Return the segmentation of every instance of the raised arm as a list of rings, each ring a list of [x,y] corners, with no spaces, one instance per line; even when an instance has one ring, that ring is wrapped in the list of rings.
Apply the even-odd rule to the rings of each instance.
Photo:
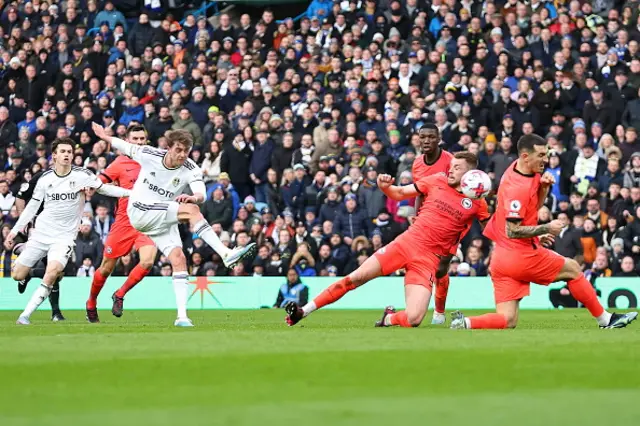
[[[130,190],[113,185],[109,184],[105,184],[101,179],[89,171],[85,176],[86,182],[81,186],[91,188],[95,188],[99,194],[117,198],[128,197],[130,193]]]
[[[540,187],[538,191],[538,209],[540,209],[544,204],[551,187],[555,182],[555,178],[551,173],[545,172],[541,178],[540,184],[541,183]]]
[[[113,147],[127,156],[135,159],[134,157],[140,149],[140,146],[129,143],[119,138],[110,136],[105,132],[104,127],[95,122],[92,123],[92,128],[97,137],[103,140],[108,143]]]
[[[382,174],[378,176],[377,182],[380,189],[386,196],[396,201],[400,201],[413,198],[421,194],[416,185],[397,186],[393,185],[395,179],[390,175],[386,174]]]

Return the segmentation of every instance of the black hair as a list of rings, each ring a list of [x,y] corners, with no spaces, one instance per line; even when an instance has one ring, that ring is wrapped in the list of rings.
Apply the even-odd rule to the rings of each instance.
[[[427,122],[422,125],[419,130],[421,131],[424,130],[434,130],[439,133],[439,130],[435,123]]]
[[[63,138],[58,138],[53,141],[51,148],[51,152],[56,152],[59,145],[67,145],[71,146],[73,151],[76,144],[75,143],[72,138],[65,137],[61,137]]]
[[[126,133],[127,137],[131,134],[131,133],[139,131],[143,131],[145,134],[146,136],[147,132],[145,126],[141,124],[135,124],[128,126]]]
[[[523,152],[533,152],[536,146],[546,146],[547,144],[545,139],[535,134],[528,134],[530,135],[525,135],[520,138],[517,143],[517,150],[520,155]]]

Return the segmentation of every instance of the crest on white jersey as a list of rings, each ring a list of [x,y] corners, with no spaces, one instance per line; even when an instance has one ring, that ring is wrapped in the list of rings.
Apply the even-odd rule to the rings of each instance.
[[[69,181],[69,187],[72,189],[74,189],[76,185],[76,182],[74,181]]]
[[[172,184],[175,186],[179,186],[180,182],[181,182],[179,178],[178,179],[177,177],[172,180]]]

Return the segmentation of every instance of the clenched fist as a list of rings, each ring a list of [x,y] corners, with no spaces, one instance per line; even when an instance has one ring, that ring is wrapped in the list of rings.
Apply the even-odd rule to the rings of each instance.
[[[391,175],[385,174],[380,174],[377,179],[377,184],[380,189],[385,189],[390,187],[395,181],[395,180]]]

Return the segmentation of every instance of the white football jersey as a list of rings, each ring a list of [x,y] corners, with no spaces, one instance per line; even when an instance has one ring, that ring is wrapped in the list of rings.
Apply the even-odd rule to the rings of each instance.
[[[163,162],[164,157],[168,151],[147,146],[141,146],[133,145],[129,156],[142,166],[137,180],[131,192],[129,204],[134,206],[142,204],[147,205],[160,202],[174,201],[184,190],[188,186],[198,182],[203,185],[202,171],[191,159],[187,159],[183,166],[172,169],[167,168]]]
[[[43,202],[43,209],[37,218],[32,236],[36,240],[44,242],[63,241],[75,241],[85,204],[84,188],[100,188],[103,184],[99,178],[88,169],[72,166],[71,172],[64,176],[60,176],[52,169],[44,172],[38,181],[32,196],[32,200]]]

